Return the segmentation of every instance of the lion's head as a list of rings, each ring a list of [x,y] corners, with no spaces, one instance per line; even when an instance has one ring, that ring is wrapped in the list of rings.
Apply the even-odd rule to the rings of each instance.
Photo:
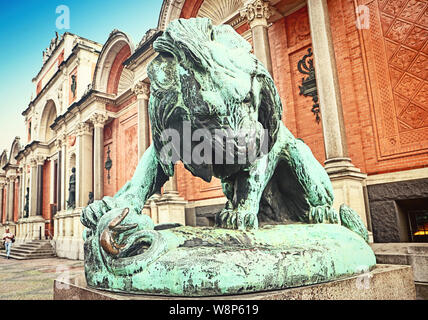
[[[269,132],[269,149],[275,140],[282,113],[282,106],[271,76],[263,65],[251,52],[251,45],[245,40],[229,25],[213,26],[211,20],[204,18],[191,18],[172,21],[163,34],[154,42],[154,48],[159,54],[149,66],[148,73],[151,83],[151,95],[149,112],[153,133],[153,140],[157,151],[167,143],[161,139],[164,129],[175,129],[183,137],[183,121],[189,121],[193,130],[204,128],[211,132],[217,129],[225,130],[235,141],[244,129],[253,130],[254,134],[251,138],[255,145],[261,143],[265,129]],[[219,166],[191,161],[183,161],[187,169],[208,182],[213,175],[221,177],[235,173],[242,169],[243,164],[223,165]],[[182,161],[185,151],[182,144],[174,147],[177,157]],[[171,164],[162,164],[166,173],[172,176],[173,170]],[[219,141],[212,139],[214,145]],[[192,151],[196,144],[192,142]],[[217,152],[213,146],[212,153]]]

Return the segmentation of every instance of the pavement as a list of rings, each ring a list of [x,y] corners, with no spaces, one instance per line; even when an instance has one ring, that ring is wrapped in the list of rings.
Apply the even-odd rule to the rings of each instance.
[[[39,259],[21,260],[7,259],[0,256],[0,300],[53,300],[53,287],[55,279],[65,279],[80,273],[84,270],[84,265],[83,261],[71,260],[59,258]]]

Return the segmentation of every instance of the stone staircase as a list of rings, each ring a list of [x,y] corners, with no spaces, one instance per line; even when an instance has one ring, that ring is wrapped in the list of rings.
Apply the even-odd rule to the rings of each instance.
[[[33,241],[17,244],[13,244],[11,250],[10,254],[10,258],[20,260],[33,259],[50,258],[55,256],[54,250],[51,244],[50,240],[31,240]],[[6,257],[5,250],[1,250],[0,256]]]

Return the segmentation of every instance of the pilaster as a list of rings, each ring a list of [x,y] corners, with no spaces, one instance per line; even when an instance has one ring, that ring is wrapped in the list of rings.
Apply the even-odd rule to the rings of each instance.
[[[351,160],[348,156],[348,152],[341,99],[337,72],[337,68],[331,32],[329,14],[326,0],[307,0],[314,58],[317,87],[320,104],[324,140],[326,157],[325,168],[331,179],[335,195],[334,208],[339,209],[340,204],[344,203],[350,206],[357,211],[367,227],[367,216],[363,186],[367,175],[363,173],[352,164]]]

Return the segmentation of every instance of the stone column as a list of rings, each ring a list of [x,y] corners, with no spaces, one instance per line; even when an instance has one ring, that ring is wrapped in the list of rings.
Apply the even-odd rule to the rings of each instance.
[[[104,188],[103,190],[104,182],[104,168],[103,164],[104,156],[104,123],[108,120],[108,116],[100,113],[96,113],[90,119],[93,124],[94,128],[94,147],[93,145],[94,155],[93,159],[94,163],[94,200],[99,200],[103,198],[104,194]]]
[[[25,213],[24,211],[25,205],[26,185],[27,166],[25,162],[23,164],[21,177],[20,182],[20,218],[24,218]]]
[[[18,191],[17,195],[18,201],[17,200],[18,206],[18,220],[23,217],[23,213],[22,215],[23,210],[22,197],[23,193],[22,190],[23,178],[23,174],[21,171],[21,167],[19,170],[20,173],[18,174],[17,181],[18,185],[17,190]]]
[[[9,182],[8,187],[8,197],[7,216],[7,221],[9,222],[13,222],[14,204],[14,198],[15,182],[16,178],[15,176],[12,176],[8,177]]]
[[[328,9],[326,0],[307,0],[314,57],[316,79],[322,119],[323,133],[326,157],[325,168],[331,179],[335,195],[335,201],[334,206],[338,209],[340,204],[344,203],[350,206],[359,213],[364,223],[367,225],[366,210],[363,188],[364,182],[367,176],[352,164],[348,154],[345,130],[336,62],[332,39]]]
[[[145,150],[150,146],[150,131],[149,122],[148,109],[150,89],[150,85],[144,81],[140,81],[134,86],[133,91],[137,97],[138,113],[138,154],[140,160]]]
[[[4,183],[0,183],[0,224],[1,226],[3,219],[3,214],[4,216],[5,212],[3,212],[3,204],[4,198],[3,200],[4,190],[5,184]]]
[[[272,73],[272,62],[271,55],[268,32],[268,19],[270,18],[271,14],[270,2],[267,0],[254,0],[246,3],[244,10],[239,13],[243,16],[248,20],[252,33],[252,37],[254,52],[255,56],[262,62],[271,75]]]
[[[58,201],[58,211],[62,211],[67,209],[66,206],[66,200],[67,202],[66,193],[66,153],[67,137],[65,133],[62,133],[59,138],[61,139],[61,156],[59,165],[60,169],[60,174],[61,180],[57,182],[60,188],[61,197]]]
[[[37,162],[34,157],[33,159],[32,157],[30,164],[31,162],[30,177],[30,206],[30,216],[36,216],[37,208]]]
[[[45,160],[46,159],[42,156],[38,156],[37,159],[37,178],[36,176],[37,182],[37,184],[36,191],[37,189],[36,214],[38,216],[42,216],[43,214],[43,167]]]
[[[89,199],[89,192],[93,191],[92,185],[93,165],[92,161],[93,157],[92,134],[92,130],[89,124],[84,122],[77,124],[76,135],[77,133],[78,152],[76,161],[78,162],[78,166],[76,169],[77,176],[76,191],[76,207],[86,207]]]
[[[61,136],[57,136],[56,145],[58,151],[58,155],[56,163],[57,163],[56,173],[57,179],[56,183],[57,189],[53,192],[56,192],[56,196],[57,202],[56,204],[57,208],[57,212],[61,210],[61,199],[63,195],[62,190],[62,178],[63,180],[62,173],[62,156],[63,158],[62,149],[62,144],[65,143],[61,140]]]

